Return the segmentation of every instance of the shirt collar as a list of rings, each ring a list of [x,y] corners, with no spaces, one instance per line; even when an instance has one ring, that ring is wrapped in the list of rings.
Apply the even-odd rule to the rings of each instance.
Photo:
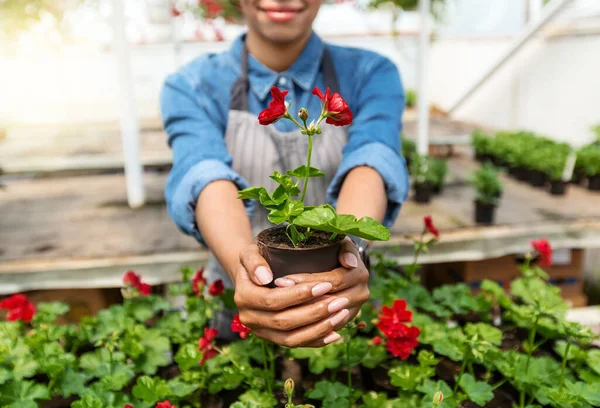
[[[249,79],[250,87],[260,100],[264,101],[270,93],[271,87],[275,85],[279,77],[283,75],[290,77],[294,83],[305,91],[310,90],[313,86],[321,65],[322,56],[324,48],[324,44],[320,37],[313,32],[301,54],[298,58],[288,70],[280,73],[273,71],[262,64],[249,53]],[[241,34],[233,43],[231,48],[233,56],[233,62],[238,65],[236,71],[240,73],[240,58],[245,34]]]

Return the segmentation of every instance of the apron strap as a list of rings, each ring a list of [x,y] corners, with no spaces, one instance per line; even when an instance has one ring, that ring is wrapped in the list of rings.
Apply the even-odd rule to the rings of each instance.
[[[240,76],[234,83],[231,89],[231,93],[230,110],[244,111],[248,111],[248,91],[249,87],[248,72],[248,51],[244,42],[241,54]],[[333,61],[329,52],[325,46],[324,48],[321,63],[321,71],[323,75],[324,82],[326,87],[330,88],[331,93],[339,92],[339,84]]]

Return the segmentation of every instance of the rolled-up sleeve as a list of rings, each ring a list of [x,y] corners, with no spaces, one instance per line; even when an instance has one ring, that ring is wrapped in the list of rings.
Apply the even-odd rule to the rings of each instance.
[[[328,189],[328,202],[335,206],[345,177],[355,167],[368,166],[376,170],[382,178],[386,189],[388,203],[383,224],[388,227],[393,225],[408,195],[409,185],[408,172],[401,148],[402,116],[405,104],[405,96],[399,72],[396,66],[388,59],[380,55],[365,62],[365,67],[360,77],[364,79],[359,91],[352,106],[354,115],[353,122],[349,129],[349,139],[343,151],[342,161]]]
[[[198,86],[180,72],[167,77],[161,92],[160,102],[163,125],[168,137],[168,141],[173,153],[173,164],[167,179],[165,190],[165,197],[169,215],[180,230],[193,237],[200,243],[206,246],[198,227],[195,216],[196,203],[201,192],[209,183],[219,180],[228,180],[234,182],[239,189],[248,188],[248,183],[231,168],[232,160],[224,142],[225,121],[220,118],[220,114],[215,102],[210,98],[194,91]],[[251,200],[244,200],[246,211],[251,215],[254,204]]]

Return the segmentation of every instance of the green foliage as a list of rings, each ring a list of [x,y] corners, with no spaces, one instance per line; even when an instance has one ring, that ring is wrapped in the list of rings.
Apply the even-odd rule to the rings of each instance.
[[[405,103],[406,107],[411,108],[415,107],[417,103],[417,93],[415,90],[411,89],[407,89],[406,92],[406,101]]]
[[[476,154],[481,156],[488,155],[492,153],[492,145],[493,139],[487,134],[480,130],[474,130],[471,136],[471,144],[474,149]]]
[[[600,145],[596,144],[592,144],[584,147],[578,151],[577,164],[583,171],[587,176],[593,176],[600,175]]]
[[[409,172],[414,184],[422,185],[427,184],[433,186],[438,182],[439,178],[434,169],[435,167],[434,162],[436,160],[428,156],[420,155],[415,152],[410,158],[410,163]]]
[[[499,177],[500,171],[494,167],[491,163],[487,162],[482,167],[473,173],[471,181],[475,188],[477,193],[476,199],[481,202],[497,205],[499,201],[498,197],[503,189],[503,185]]]

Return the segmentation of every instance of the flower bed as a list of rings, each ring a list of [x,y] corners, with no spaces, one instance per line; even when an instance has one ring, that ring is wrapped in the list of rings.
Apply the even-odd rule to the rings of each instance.
[[[182,270],[182,282],[168,286],[171,295],[185,297],[185,313],[174,308],[172,303],[150,291],[139,275],[129,272],[124,276],[124,302],[83,320],[77,325],[57,325],[56,318],[69,310],[65,303],[32,303],[22,294],[2,300],[0,307],[7,310],[7,322],[0,322],[0,406],[12,408],[52,407],[94,408],[251,407],[292,407],[312,405],[325,408],[360,406],[376,408],[395,407],[586,407],[600,406],[600,349],[592,346],[593,336],[587,328],[565,320],[566,305],[541,268],[551,263],[552,250],[545,240],[536,241],[521,268],[522,276],[511,283],[508,292],[492,281],[484,281],[478,294],[473,294],[466,284],[446,285],[429,290],[419,283],[418,254],[432,249],[440,233],[427,216],[422,234],[415,238],[415,262],[403,268],[381,255],[375,255],[370,301],[364,305],[358,317],[341,331],[342,339],[322,348],[283,348],[259,339],[235,317],[230,327],[241,338],[230,342],[219,341],[217,330],[207,326],[217,310],[233,307],[233,293],[217,282],[208,286],[201,271]]]

